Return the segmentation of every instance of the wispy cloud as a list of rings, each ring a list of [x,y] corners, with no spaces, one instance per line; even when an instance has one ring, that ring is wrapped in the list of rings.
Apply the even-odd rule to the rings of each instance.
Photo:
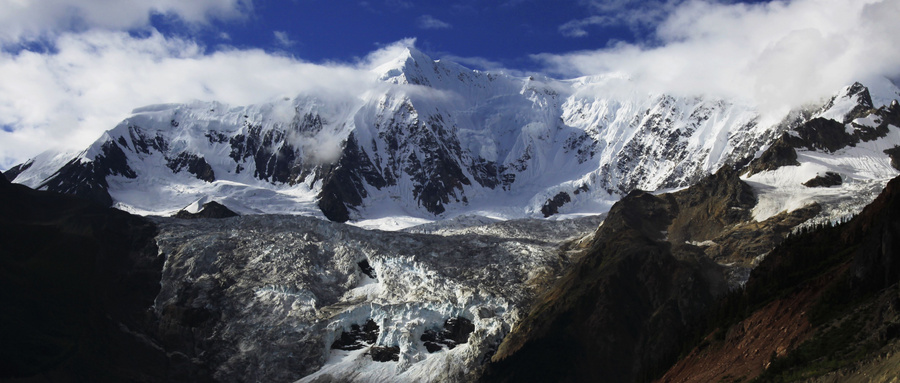
[[[589,35],[587,27],[595,25],[605,25],[612,24],[608,16],[592,16],[587,18],[574,20],[570,21],[559,26],[559,31],[564,35],[570,37],[584,37]]]
[[[430,15],[421,15],[417,20],[417,26],[422,29],[448,29],[452,27],[449,23],[437,19]]]
[[[513,76],[522,77],[527,75],[526,72],[515,69],[510,69],[500,62],[481,57],[464,57],[448,54],[440,55],[441,60],[446,60],[457,63],[472,69],[501,73],[505,73]]]
[[[581,0],[582,5],[588,10],[590,16],[569,21],[559,26],[559,33],[569,37],[583,37],[589,35],[591,27],[601,28],[618,27],[624,26],[630,28],[637,33],[660,23],[686,0]]]
[[[39,13],[34,2],[12,1],[0,2],[0,45],[40,38],[54,49],[0,51],[0,169],[48,149],[82,149],[122,119],[134,108],[154,103],[217,100],[239,106],[307,92],[336,97],[354,97],[349,90],[364,89],[374,82],[370,69],[392,59],[416,41],[411,38],[382,46],[354,63],[318,65],[256,49],[221,48],[211,50],[188,38],[167,37],[149,28],[149,14],[168,13],[187,22],[203,24],[215,19],[241,17],[241,10],[251,6],[250,0],[213,0],[200,3],[169,0],[136,3],[93,0],[43,0],[46,9]],[[708,94],[744,100],[765,110],[778,110],[817,100],[856,80],[868,84],[884,77],[900,78],[900,24],[895,20],[900,11],[900,0],[793,0],[751,5],[696,0],[651,2],[668,10],[663,16],[630,14],[606,18],[599,12],[637,3],[631,0],[584,2],[595,14],[559,30],[574,36],[591,34],[594,27],[641,24],[653,38],[652,43],[622,43],[596,50],[534,56],[551,76],[568,77],[614,73],[628,81],[627,88],[635,92],[661,92],[684,95]],[[502,70],[502,65],[484,57],[449,57],[454,61],[488,70]],[[425,14],[419,27],[450,28],[450,24]],[[124,30],[147,27],[148,32],[137,37]],[[290,35],[274,33],[275,40],[291,42]]]
[[[417,39],[408,37],[388,44],[377,44],[377,50],[370,53],[364,58],[360,59],[356,64],[358,68],[366,70],[371,70],[382,64],[387,62],[400,56],[407,48],[414,47]]]
[[[278,43],[284,47],[290,47],[296,44],[296,42],[292,40],[287,32],[283,31],[274,31],[273,33],[275,38]]]

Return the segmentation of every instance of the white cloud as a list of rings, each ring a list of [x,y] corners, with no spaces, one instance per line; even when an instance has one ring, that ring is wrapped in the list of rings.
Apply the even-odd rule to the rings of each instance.
[[[788,2],[776,1],[765,4],[721,4],[704,1],[690,1],[676,7],[655,31],[656,43],[652,46],[621,43],[605,49],[564,54],[535,55],[553,73],[569,76],[621,73],[640,91],[673,93],[687,95],[710,94],[731,98],[741,98],[760,107],[763,112],[780,113],[786,108],[816,101],[855,81],[872,82],[900,74],[900,26],[895,19],[900,13],[900,0],[795,0]]]
[[[417,20],[417,24],[419,28],[424,29],[448,29],[452,27],[449,23],[439,20],[428,14],[420,16]]]
[[[283,31],[274,31],[273,33],[276,40],[281,46],[288,47],[293,46],[296,42],[292,40],[287,32]]]
[[[96,28],[114,30],[122,30],[145,27],[149,25],[151,14],[163,14],[177,17],[189,23],[205,23],[212,19],[227,19],[240,17],[252,10],[252,0],[214,0],[194,1],[172,0],[4,0],[0,2],[0,43],[8,43],[41,38],[51,38],[67,31],[83,31]]]
[[[245,105],[306,93],[341,99],[357,97],[359,89],[370,89],[376,80],[369,69],[400,54],[399,49],[414,44],[414,39],[408,39],[380,48],[354,64],[313,64],[259,50],[226,50],[210,54],[194,42],[177,38],[165,37],[154,31],[148,37],[138,38],[124,32],[93,31],[62,34],[56,41],[56,53],[38,53],[25,50],[17,53],[0,52],[0,126],[5,127],[0,132],[0,168],[6,168],[48,149],[79,150],[85,148],[105,131],[112,128],[135,108],[151,104],[200,100],[215,100],[234,105]]]

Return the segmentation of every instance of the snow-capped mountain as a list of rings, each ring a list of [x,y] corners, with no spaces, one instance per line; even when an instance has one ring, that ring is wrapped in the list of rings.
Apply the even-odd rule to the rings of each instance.
[[[754,108],[735,101],[698,97],[689,98],[621,91],[628,80],[615,76],[594,76],[565,81],[533,77],[523,78],[471,70],[451,62],[435,61],[413,48],[373,70],[377,85],[354,92],[355,97],[339,98],[306,94],[262,104],[238,107],[212,102],[151,106],[139,109],[78,155],[43,154],[7,172],[16,182],[43,189],[81,195],[136,213],[169,215],[193,203],[217,200],[239,213],[289,213],[325,217],[337,221],[372,221],[401,216],[431,219],[473,214],[507,218],[602,212],[629,191],[683,188],[727,164],[746,163],[772,144],[786,130],[818,117],[865,125],[865,111],[877,107],[867,95],[868,104],[847,94],[848,89],[818,110],[794,113],[782,123],[764,123]]]
[[[90,338],[122,353],[118,371],[101,364],[78,368],[144,381],[529,381],[635,380],[667,365],[725,292],[754,280],[750,270],[798,225],[842,218],[869,202],[888,178],[896,176],[900,140],[900,104],[875,102],[864,85],[851,84],[818,106],[798,111],[766,129],[751,110],[727,103],[669,97],[591,98],[578,90],[609,79],[543,80],[547,100],[562,99],[553,131],[529,120],[510,122],[511,110],[533,118],[544,110],[472,91],[471,99],[454,99],[469,86],[453,90],[436,75],[424,87],[424,73],[405,69],[386,73],[380,95],[403,95],[405,106],[382,105],[365,97],[348,104],[307,97],[239,108],[210,103],[145,107],[76,157],[47,153],[6,173],[18,181],[87,196],[124,208],[153,213],[186,208],[177,217],[142,218],[65,196],[1,182],[4,226],[17,233],[4,243],[36,278],[17,278],[16,292],[35,290],[57,275],[42,268],[57,263],[60,245],[77,251],[63,253],[97,269],[90,274],[73,267],[60,279],[78,282],[100,276],[94,308],[89,318],[107,318]],[[367,230],[308,217],[261,215],[213,219],[232,215],[229,208],[245,212],[288,212],[327,216],[343,206],[352,218],[405,213],[436,216],[427,206],[443,206],[445,219],[394,232]],[[507,216],[590,211],[634,188],[675,188],[692,185],[670,194],[631,191],[604,216],[560,221],[533,219],[496,221]],[[464,130],[456,113],[473,100],[494,106],[471,121],[496,121],[477,132]],[[607,115],[612,123],[566,114],[580,96],[583,116]],[[593,133],[571,147],[561,144],[576,131]],[[492,83],[527,84],[538,80],[496,77]],[[11,307],[51,305],[59,300],[34,299]],[[411,115],[434,109],[431,123]],[[526,160],[511,163],[514,153],[531,153]],[[90,361],[94,347],[76,347]],[[57,326],[51,321],[46,332],[58,338]],[[48,348],[68,353],[65,341]],[[505,137],[496,126],[510,127]],[[25,356],[46,354],[38,348]]]

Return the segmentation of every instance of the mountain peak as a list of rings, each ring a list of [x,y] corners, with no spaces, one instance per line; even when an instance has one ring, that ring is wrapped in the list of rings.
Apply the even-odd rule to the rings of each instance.
[[[404,53],[400,56],[406,58],[407,63],[411,61],[418,63],[433,63],[434,61],[433,59],[421,51],[414,47],[410,46],[405,48]]]
[[[382,81],[400,84],[408,84],[410,83],[417,84],[421,82],[410,79],[420,79],[422,72],[420,68],[435,65],[435,61],[424,53],[413,47],[409,46],[402,49],[399,55],[372,70],[378,75],[378,79]]]

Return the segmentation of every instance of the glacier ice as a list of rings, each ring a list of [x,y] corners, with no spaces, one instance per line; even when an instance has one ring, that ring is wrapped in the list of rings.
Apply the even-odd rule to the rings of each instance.
[[[190,329],[207,348],[196,356],[215,368],[215,378],[222,380],[280,381],[303,378],[303,382],[329,378],[341,381],[465,381],[489,356],[527,308],[532,298],[571,260],[559,247],[593,232],[603,217],[585,217],[561,223],[543,220],[519,220],[481,224],[435,234],[376,231],[300,216],[255,215],[215,220],[183,220],[156,218],[161,231],[156,241],[166,260],[163,272],[162,289],[153,307],[173,332],[180,334],[186,320],[171,313],[202,311],[208,319]],[[373,320],[380,330],[372,347],[399,347],[398,361],[377,362],[368,353],[371,347],[355,350],[332,349],[331,344],[345,332]],[[468,342],[432,353],[426,349],[422,334],[441,328],[449,318],[464,318],[475,325]],[[358,265],[363,260],[374,269],[374,280]]]

